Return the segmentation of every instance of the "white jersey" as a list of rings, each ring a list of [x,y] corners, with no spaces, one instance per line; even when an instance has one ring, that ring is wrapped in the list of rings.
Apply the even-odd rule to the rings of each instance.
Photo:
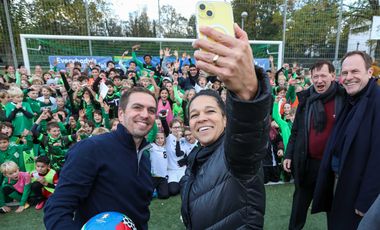
[[[155,143],[151,143],[152,147],[149,151],[150,151],[151,170],[152,176],[157,177],[167,177],[168,173],[167,170],[168,164],[168,160],[165,146],[159,146]]]
[[[180,141],[180,147],[183,152],[187,155],[189,155],[191,151],[192,151],[195,146],[197,146],[198,142],[199,141],[196,141],[192,144],[188,142],[185,138],[181,138]]]
[[[184,157],[180,156],[182,157],[177,157],[176,154],[176,142],[177,138],[172,134],[169,134],[166,139],[166,150],[168,157],[168,168],[169,170],[173,170],[178,169],[185,168],[185,166],[179,168],[178,161]]]

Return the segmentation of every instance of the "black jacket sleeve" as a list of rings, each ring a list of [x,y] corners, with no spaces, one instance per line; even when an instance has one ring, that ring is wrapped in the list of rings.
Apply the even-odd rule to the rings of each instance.
[[[34,123],[31,129],[32,134],[34,138],[38,138],[38,137],[40,133],[38,129],[39,125],[35,123],[35,125]]]
[[[270,115],[271,88],[268,79],[261,69],[256,69],[256,74],[258,78],[258,91],[255,99],[249,101],[241,100],[232,92],[228,92],[226,107],[227,119],[226,135],[224,143],[225,153],[227,163],[230,168],[233,175],[238,179],[247,180],[256,174],[260,168],[262,159],[265,157],[269,139]]]
[[[99,86],[100,82],[102,79],[103,78],[98,77],[94,82],[92,86],[93,91],[97,93],[98,95],[99,91]]]
[[[67,92],[68,93],[70,106],[71,106],[72,114],[78,114],[78,110],[79,109],[75,108],[75,104],[73,98],[73,93],[74,93],[70,86],[68,82],[65,74],[63,73],[61,73],[61,77],[64,84],[64,86]]]
[[[179,157],[186,155],[185,154],[180,148],[180,142],[178,141],[176,141],[176,150],[175,148],[176,152],[176,156]]]
[[[165,117],[160,117],[160,118],[162,125],[162,126],[164,130],[165,137],[167,137],[170,133],[170,129]]]
[[[27,111],[22,108],[20,110],[25,116],[26,117],[29,119],[33,118],[34,115],[31,113]]]
[[[6,121],[11,122],[13,121],[14,118],[15,120],[16,114],[21,110],[19,109],[15,108],[9,115],[6,119]]]

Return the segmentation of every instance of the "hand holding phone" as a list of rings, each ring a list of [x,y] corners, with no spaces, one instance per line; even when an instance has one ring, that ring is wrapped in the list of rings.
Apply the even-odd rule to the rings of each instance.
[[[237,24],[233,24],[232,8],[230,4],[226,2],[209,2],[204,1],[197,4],[197,25],[198,37],[208,39],[196,39],[192,47],[201,49],[194,52],[194,56],[196,60],[196,64],[198,68],[206,72],[219,77],[225,85],[227,89],[235,93],[241,100],[251,100],[257,94],[258,82],[254,66],[254,60],[251,46],[250,46],[247,33],[240,28]]]

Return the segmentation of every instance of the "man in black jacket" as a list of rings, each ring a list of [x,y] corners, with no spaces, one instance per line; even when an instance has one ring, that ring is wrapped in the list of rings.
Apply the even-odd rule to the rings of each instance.
[[[352,230],[357,229],[359,223],[377,197],[380,192],[380,175],[379,171],[380,159],[380,151],[378,146],[380,142],[380,137],[379,133],[380,125],[380,88],[372,77],[373,70],[371,66],[372,62],[372,58],[367,54],[361,51],[351,51],[342,58],[342,69],[341,76],[343,85],[346,90],[348,97],[340,114],[327,144],[319,172],[313,200],[312,213],[320,212],[322,211],[327,212],[328,225],[328,229],[339,230]]]
[[[284,163],[283,161],[284,170],[293,174],[295,186],[295,190],[293,198],[292,210],[289,225],[289,229],[302,229],[305,223],[308,209],[311,203],[321,160],[323,156],[323,152],[334,123],[336,117],[341,109],[344,98],[344,90],[340,88],[335,80],[335,70],[333,65],[328,61],[317,61],[311,69],[313,86],[306,90],[302,91],[297,94],[300,103],[299,103],[287,148]]]

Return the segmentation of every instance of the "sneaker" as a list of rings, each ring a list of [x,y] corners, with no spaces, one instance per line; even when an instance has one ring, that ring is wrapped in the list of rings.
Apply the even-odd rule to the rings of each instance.
[[[29,203],[25,203],[24,208],[24,210],[30,207]]]
[[[40,202],[35,206],[36,211],[37,210],[39,210],[43,208],[45,204],[45,200],[44,200]]]

